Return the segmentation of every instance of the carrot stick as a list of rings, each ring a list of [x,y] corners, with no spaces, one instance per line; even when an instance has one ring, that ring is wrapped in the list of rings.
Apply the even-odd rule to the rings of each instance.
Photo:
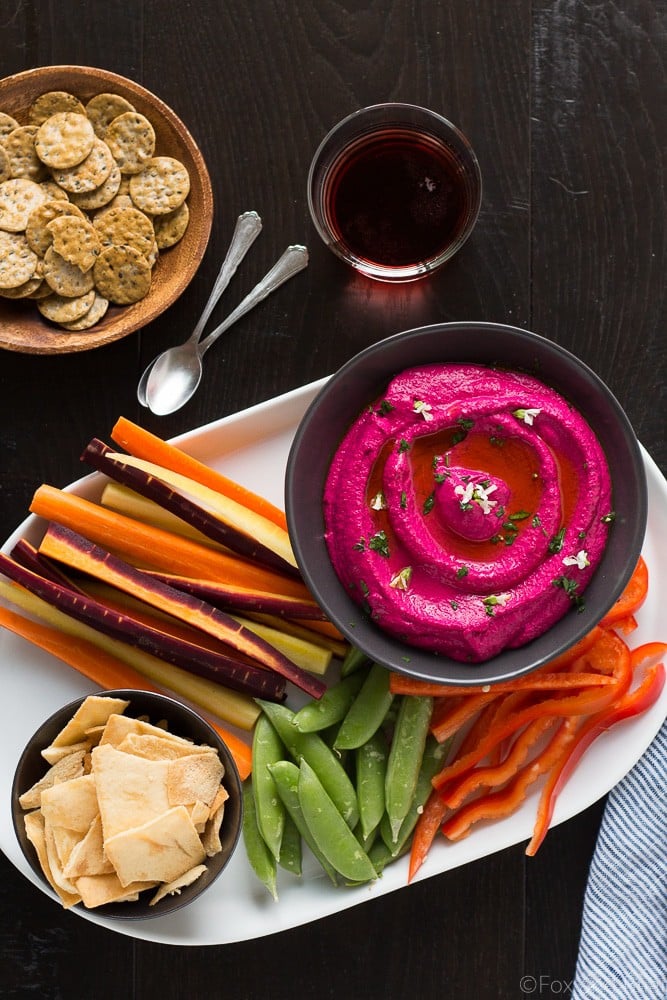
[[[287,528],[286,519],[283,512],[265,499],[188,455],[179,448],[165,441],[121,416],[112,429],[111,436],[114,441],[135,457],[150,461],[190,478],[221,493],[270,520],[275,524],[285,529]]]
[[[72,667],[105,690],[121,689],[125,688],[155,692],[160,690],[141,674],[102,649],[84,639],[63,633],[57,629],[33,621],[0,606],[0,625],[31,642]],[[251,748],[238,737],[211,720],[206,719],[224,740],[233,756],[243,780],[250,774],[252,764]]]
[[[463,699],[452,708],[450,699],[440,699],[436,702],[431,723],[431,732],[440,743],[456,734],[465,723],[483,709],[498,696],[493,693],[478,693]]]
[[[459,696],[476,696],[483,692],[494,696],[520,690],[546,690],[608,685],[614,683],[611,677],[590,672],[564,673],[544,673],[534,672],[528,676],[484,686],[476,685],[465,686],[445,685],[423,681],[402,675],[392,674],[390,680],[390,691],[395,694],[424,695],[443,698],[451,698]]]
[[[133,564],[191,577],[198,577],[290,596],[309,598],[309,593],[303,584],[225,553],[213,550],[190,540],[117,513],[69,492],[42,484],[35,493],[30,508],[31,512],[69,528],[83,535],[91,541],[121,555]]]

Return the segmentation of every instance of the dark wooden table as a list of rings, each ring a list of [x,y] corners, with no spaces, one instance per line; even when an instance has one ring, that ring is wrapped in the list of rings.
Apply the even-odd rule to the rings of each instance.
[[[168,437],[331,373],[360,349],[390,334],[428,322],[467,319],[507,322],[534,330],[572,350],[597,371],[623,403],[642,442],[666,471],[665,402],[665,3],[654,0],[448,0],[374,0],[199,0],[170,4],[156,0],[59,0],[5,0],[0,6],[0,76],[44,64],[98,65],[130,77],[159,94],[187,123],[208,161],[216,201],[215,222],[203,265],[189,288],[164,316],[140,332],[97,351],[50,358],[3,352],[0,361],[0,532],[4,538],[24,516],[34,488],[43,480],[61,486],[81,475],[79,449],[93,435],[103,436],[121,413]],[[63,912],[0,857],[1,995],[5,998],[206,998],[410,997],[486,1000],[569,993],[576,960],[583,893],[603,806],[602,801],[551,833],[536,859],[526,859],[522,845],[307,926],[251,942],[196,949],[136,942]],[[328,127],[356,108],[388,99],[431,106],[464,128],[479,155],[485,185],[483,209],[474,235],[456,259],[429,281],[388,290],[351,274],[319,243],[308,217],[304,186],[311,154]],[[207,356],[205,381],[191,403],[170,418],[156,418],[137,406],[136,379],[152,356],[188,333],[207,296],[238,213],[253,207],[265,220],[265,232],[245,266],[244,287],[261,276],[287,242],[306,242],[312,251],[310,269],[251,314]],[[522,976],[544,977],[533,991]]]

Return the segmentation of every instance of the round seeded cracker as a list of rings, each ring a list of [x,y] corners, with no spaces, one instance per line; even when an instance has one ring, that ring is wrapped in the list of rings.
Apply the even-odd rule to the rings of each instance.
[[[153,221],[156,242],[159,249],[166,249],[176,244],[183,236],[187,228],[189,220],[189,209],[187,203],[183,202],[179,207],[172,212],[156,216]]]
[[[10,232],[24,232],[31,212],[45,201],[46,196],[40,185],[27,178],[12,178],[0,184],[0,229]]]
[[[38,257],[30,248],[24,234],[0,231],[0,289],[16,288],[29,280],[34,275],[38,261]]]
[[[19,122],[7,113],[0,111],[0,140],[8,135],[15,129],[19,127]]]
[[[93,268],[95,284],[99,293],[115,304],[124,305],[139,301],[149,292],[151,281],[151,268],[146,258],[133,247],[127,246],[109,246],[101,252]]]
[[[12,178],[24,177],[39,182],[47,176],[47,170],[39,158],[36,151],[36,144],[37,126],[27,125],[16,128],[4,139],[3,144],[6,153],[9,159],[9,164]]]
[[[155,241],[155,236],[152,221],[135,207],[115,207],[96,217],[93,224],[103,246],[120,246],[125,245],[134,247],[140,253],[145,256],[149,254]]]
[[[114,118],[107,128],[105,135],[105,141],[109,147],[114,158],[118,164],[122,174],[135,174],[140,172],[153,155],[155,150],[155,132],[149,120],[138,112],[126,112]]]
[[[96,292],[93,303],[86,313],[78,319],[74,321],[61,323],[61,326],[66,330],[75,332],[89,329],[97,323],[103,318],[107,311],[109,304],[108,300]]]
[[[113,119],[126,112],[134,112],[135,108],[130,102],[121,96],[113,93],[100,93],[91,98],[86,105],[85,111],[98,137],[104,139],[107,128]]]
[[[31,212],[25,228],[25,235],[32,250],[42,258],[53,241],[53,237],[47,226],[53,220],[62,216],[77,217],[84,220],[83,214],[78,207],[66,201],[47,200]]]
[[[93,288],[94,282],[92,268],[84,273],[77,265],[67,262],[51,245],[44,256],[44,276],[47,283],[58,295],[68,297],[78,297],[85,294]]]
[[[130,179],[130,194],[138,208],[153,215],[166,214],[175,210],[185,201],[190,189],[190,181],[188,171],[182,163],[173,157],[160,156],[150,159],[142,171]]]
[[[75,297],[64,297],[57,294],[53,294],[39,301],[37,307],[42,315],[46,318],[56,323],[74,322],[85,314],[91,307],[95,298],[95,291],[92,289],[83,295]]]
[[[3,145],[0,144],[0,183],[11,178],[12,176],[10,161],[9,157]]]
[[[87,211],[91,211],[106,206],[116,195],[120,186],[121,176],[119,167],[112,158],[111,171],[105,180],[91,191],[85,192],[73,193],[71,199],[77,206]]]
[[[63,91],[51,91],[39,95],[32,104],[28,112],[29,123],[39,126],[55,113],[62,112],[72,112],[85,115],[85,110],[79,99],[70,93]]]
[[[41,161],[53,169],[66,169],[81,163],[91,152],[96,137],[92,125],[85,115],[67,111],[56,113],[50,117],[39,127],[35,140],[35,148]]]
[[[91,151],[81,163],[66,169],[52,170],[52,176],[54,181],[66,191],[71,194],[86,192],[91,192],[106,180],[112,169],[114,161],[108,146],[101,140],[95,137]]]
[[[77,266],[84,272],[89,271],[93,266],[101,248],[98,236],[93,226],[88,220],[65,215],[60,215],[47,224],[47,229],[53,238],[53,249],[69,263]]]

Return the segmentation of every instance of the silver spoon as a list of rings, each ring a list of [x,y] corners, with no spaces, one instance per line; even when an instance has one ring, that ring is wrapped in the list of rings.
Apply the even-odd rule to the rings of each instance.
[[[220,325],[199,342],[190,339],[179,347],[172,348],[158,357],[149,372],[146,384],[146,395],[147,405],[156,415],[165,415],[176,411],[188,401],[197,389],[202,376],[202,357],[223,332],[292,276],[306,267],[308,262],[308,251],[304,246],[289,246],[280,258],[267,274]]]
[[[205,324],[223,292],[224,292],[250,247],[261,231],[262,223],[258,213],[251,211],[239,215],[230,245],[206,305],[198,322],[186,344],[171,348],[157,357],[148,365],[140,379],[137,390],[138,401],[143,406],[148,407],[146,392],[148,379],[152,369],[159,360],[178,352],[183,352],[187,346],[191,349],[199,339]],[[162,359],[162,365],[167,363]]]

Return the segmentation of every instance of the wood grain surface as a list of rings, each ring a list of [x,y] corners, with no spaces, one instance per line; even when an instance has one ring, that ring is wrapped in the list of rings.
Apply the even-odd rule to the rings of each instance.
[[[665,3],[661,0],[423,0],[192,0],[186,3],[128,0],[5,0],[0,6],[0,77],[49,63],[99,66],[128,77],[159,95],[186,124],[202,150],[211,174],[216,210],[209,246],[197,276],[168,312],[136,334],[87,354],[47,357],[0,352],[0,531],[5,538],[24,516],[34,489],[42,481],[61,486],[82,475],[78,456],[89,437],[104,436],[120,413],[168,437],[324,376],[367,345],[398,331],[431,322],[461,319],[507,322],[539,332],[576,353],[609,383],[662,471],[667,472],[665,299]],[[565,997],[574,974],[584,888],[604,802],[550,832],[536,859],[526,859],[521,845],[322,921],[253,942],[191,949],[143,943],[106,931],[61,910],[0,857],[1,997],[49,1000],[228,997],[232,1000],[343,998],[513,1000],[524,996],[522,976],[544,976]],[[305,184],[310,159],[323,134],[341,117],[364,105],[393,99],[430,106],[463,128],[480,157],[485,198],[476,230],[460,254],[429,281],[388,289],[353,274],[320,244],[308,218]],[[161,350],[186,338],[204,304],[240,211],[253,209],[263,217],[264,231],[213,317],[218,320],[260,278],[289,243],[305,242],[311,250],[311,266],[237,325],[206,356],[204,381],[190,404],[169,418],[154,417],[136,404],[136,383],[145,365]]]

